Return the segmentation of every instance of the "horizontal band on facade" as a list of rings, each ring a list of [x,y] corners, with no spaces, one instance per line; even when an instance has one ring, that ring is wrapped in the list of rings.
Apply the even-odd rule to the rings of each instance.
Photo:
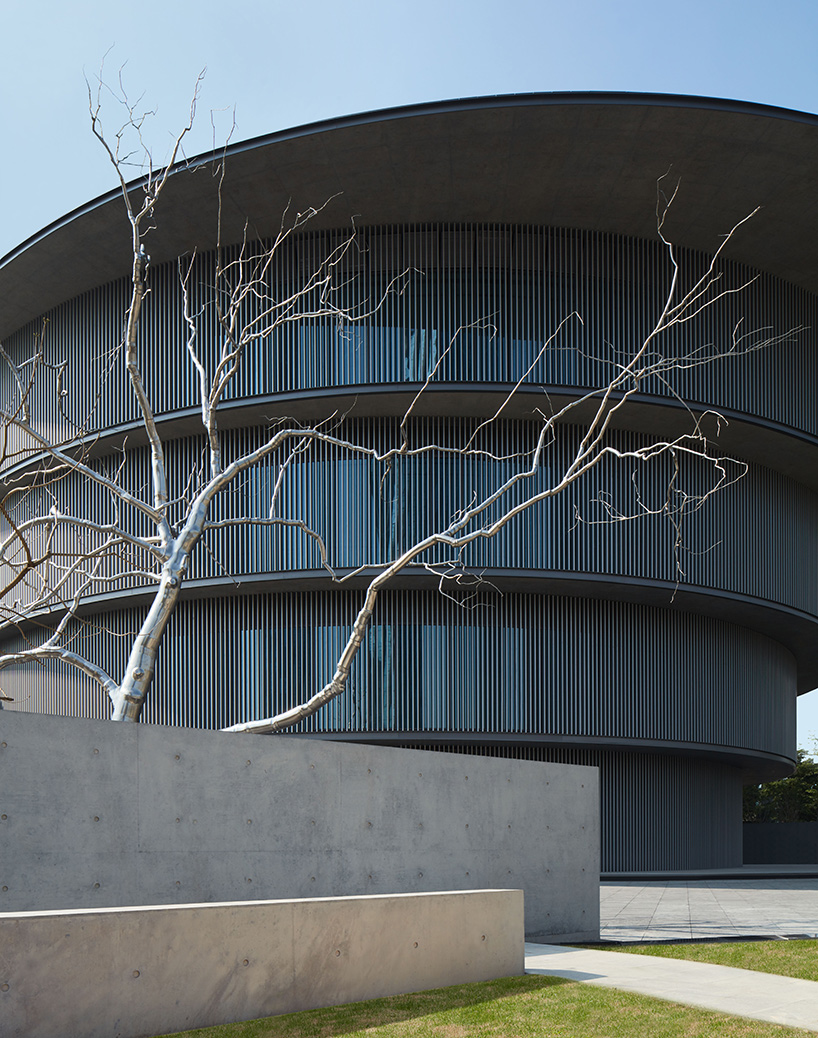
[[[794,736],[794,658],[774,639],[722,620],[628,603],[507,593],[485,608],[464,609],[434,591],[395,590],[383,592],[355,666],[348,692],[297,726],[304,732],[450,732],[455,739],[467,734],[500,733],[512,743],[518,735],[555,734],[693,743],[747,748],[786,759]],[[228,598],[217,596],[179,603],[171,617],[142,719],[150,723],[219,728],[287,710],[307,692],[319,690],[331,675],[361,601],[355,592],[299,592]],[[105,717],[108,697],[98,685],[55,660],[33,668],[13,667],[4,672],[3,685],[19,709]],[[66,634],[72,643],[93,637],[99,661],[109,673],[120,674],[127,660],[127,634],[139,621],[140,609],[74,620]],[[30,642],[19,634],[3,646],[11,651]]]
[[[322,389],[298,390],[225,402],[219,412],[219,427],[225,431],[289,419],[306,424],[324,421],[338,413],[351,418],[402,418],[420,390],[422,383],[326,387]],[[746,462],[766,466],[818,492],[818,435],[750,414],[719,407],[719,422],[715,416],[705,422],[713,426],[711,438],[714,449]],[[429,384],[412,411],[419,416],[447,415],[452,417],[491,418],[507,400],[513,384],[470,383]],[[615,417],[611,428],[674,438],[692,430],[691,410],[698,418],[709,408],[703,404],[691,406],[676,400],[636,394],[629,398],[626,415]],[[555,411],[592,390],[589,386],[570,393],[566,387],[522,385],[502,410],[503,418],[539,422],[534,413],[547,397]],[[68,441],[64,450],[92,458],[105,456],[126,442],[133,448],[147,444],[144,428],[138,420],[111,426],[83,439]],[[193,407],[155,415],[158,429],[166,437],[177,438],[202,435],[201,409]],[[47,455],[34,451],[26,460],[4,468],[4,478],[18,481],[42,464]],[[583,421],[592,403],[572,411],[571,424]]]
[[[241,372],[221,403],[229,410],[237,400],[262,401],[299,393],[307,421],[322,420],[303,405],[346,386],[347,398],[358,386],[413,388],[423,383],[495,390],[498,385],[545,388],[566,397],[580,387],[606,386],[619,355],[649,336],[674,274],[661,243],[540,226],[516,227],[447,224],[439,226],[369,228],[363,267],[349,270],[336,303],[356,313],[354,299],[381,299],[380,307],[340,324],[330,317],[292,322],[248,344]],[[818,299],[764,273],[725,260],[720,273],[721,305],[702,316],[702,328],[683,325],[664,338],[662,349],[682,361],[663,377],[653,376],[638,387],[642,400],[682,400],[692,408],[743,415],[818,437],[818,420],[807,389],[816,379],[815,329],[818,325]],[[84,371],[88,378],[63,377],[59,412],[46,415],[53,439],[72,438],[78,422],[94,436],[131,423],[139,416],[127,384],[111,374],[108,349],[118,338],[130,282],[121,278],[50,311],[41,347],[69,372]],[[145,313],[141,336],[158,354],[143,376],[154,414],[192,413],[198,405],[199,376],[187,357],[183,297],[176,262],[150,269],[152,306]],[[351,238],[347,232],[318,232],[291,239],[268,274],[266,290],[275,299]],[[4,348],[21,363],[42,331],[40,319],[4,339]],[[192,305],[201,309],[202,333],[214,349],[220,335],[212,301],[203,287]],[[708,268],[708,258],[687,249],[674,253],[683,278],[695,284]],[[441,415],[453,404],[453,418],[471,409],[464,394],[446,391],[435,397]],[[208,284],[216,258],[210,253],[197,258],[194,283]],[[782,372],[773,351],[762,347],[769,336],[787,353],[788,369]],[[500,260],[514,250],[520,252],[520,270],[503,267]],[[654,433],[663,423],[636,411],[634,417]],[[421,269],[430,250],[441,255],[432,269]],[[532,409],[549,410],[548,398],[543,391]],[[480,267],[481,257],[495,266]],[[708,433],[719,423],[714,415]]]
[[[589,599],[643,605],[666,610],[671,614],[693,614],[743,626],[776,640],[796,657],[798,694],[809,692],[818,685],[818,617],[792,607],[735,592],[617,574],[562,571],[511,570],[494,567],[481,569],[480,576],[496,592]],[[283,571],[186,580],[179,595],[182,602],[196,602],[216,597],[225,599],[272,592],[278,594],[316,592],[331,594],[363,590],[378,570],[368,569],[337,584],[324,570]],[[107,613],[148,605],[156,593],[149,587],[124,588],[110,594],[86,596],[77,612],[78,617],[100,619]],[[440,581],[421,568],[404,570],[389,584],[389,590],[436,590]],[[61,608],[32,614],[14,629],[30,630],[45,622],[57,621],[65,613]],[[345,577],[345,572],[339,569],[338,576]]]
[[[798,694],[809,692],[818,685],[818,617],[783,605],[720,590],[609,574],[593,574],[574,572],[509,570],[487,567],[480,576],[500,593],[569,597],[643,605],[667,610],[670,614],[688,613],[739,625],[773,638],[789,650],[798,662]],[[193,602],[214,598],[232,598],[271,592],[280,594],[318,591],[327,594],[362,590],[378,571],[369,569],[338,585],[324,570],[246,574],[240,578],[218,577],[186,581],[180,593],[180,601]],[[82,618],[101,617],[106,613],[147,605],[153,600],[154,592],[149,588],[127,588],[108,595],[86,596],[76,614]],[[440,581],[424,570],[403,570],[389,585],[389,590],[436,590]],[[30,629],[45,621],[57,621],[64,613],[63,609],[34,613],[19,629]]]
[[[741,777],[754,782],[775,780],[791,774],[796,761],[783,755],[747,748],[710,744],[651,739],[627,739],[583,735],[499,733],[461,733],[424,731],[426,732],[408,732],[334,733],[303,733],[297,737],[319,740],[383,744],[397,746],[438,745],[468,747],[532,747],[574,749],[605,752],[667,755],[716,761],[739,769]],[[280,737],[287,738],[286,733],[280,733]]]

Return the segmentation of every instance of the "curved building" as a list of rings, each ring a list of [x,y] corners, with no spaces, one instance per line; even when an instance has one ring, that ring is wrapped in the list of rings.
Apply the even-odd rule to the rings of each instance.
[[[311,423],[341,414],[348,437],[379,447],[396,441],[404,410],[434,368],[409,429],[414,441],[461,444],[523,378],[520,391],[481,444],[492,457],[401,459],[387,470],[319,445],[287,468],[282,495],[303,518],[325,532],[333,565],[342,572],[382,563],[505,476],[538,428],[538,412],[607,382],[613,359],[649,333],[671,284],[669,258],[656,233],[656,182],[669,168],[682,185],[665,226],[687,285],[700,276],[724,233],[756,207],[763,207],[730,241],[720,267],[725,300],[675,331],[667,348],[681,356],[730,344],[736,334],[781,339],[775,346],[674,372],[641,388],[610,435],[613,446],[634,447],[690,428],[690,414],[716,411],[726,419],[718,449],[747,463],[747,475],[687,518],[681,549],[673,526],[658,514],[630,523],[601,523],[600,495],[625,512],[639,507],[631,469],[608,462],[563,495],[528,511],[494,541],[469,547],[461,562],[489,582],[469,608],[438,593],[436,577],[421,568],[405,571],[383,595],[345,695],[300,727],[317,736],[600,766],[602,782],[603,869],[609,872],[726,867],[741,863],[741,786],[788,773],[795,757],[795,696],[818,685],[818,413],[815,402],[818,314],[818,204],[811,177],[818,161],[818,117],[742,103],[649,95],[554,94],[475,99],[379,112],[303,127],[229,148],[222,241],[272,237],[289,198],[297,211],[341,193],[283,252],[272,276],[291,286],[348,235],[352,213],[359,235],[344,261],[350,303],[379,298],[393,277],[406,273],[402,288],[360,324],[315,319],[292,324],[254,345],[222,411],[228,455],[263,441],[271,421],[284,416]],[[280,711],[326,683],[358,607],[365,574],[334,586],[300,530],[217,530],[196,557],[166,636],[144,722],[220,728]],[[112,193],[70,214],[25,243],[0,263],[0,337],[11,356],[22,357],[42,331],[45,351],[61,369],[66,414],[90,415],[95,465],[121,465],[134,487],[148,480],[148,458],[124,375],[110,364],[128,297],[131,258],[121,199]],[[152,300],[145,315],[145,373],[174,477],[181,486],[203,450],[195,374],[187,359],[176,257],[198,249],[195,283],[205,287],[214,258],[213,179],[203,171],[170,179],[150,244]],[[71,636],[116,675],[149,597],[137,575],[87,599]],[[107,717],[106,696],[85,679],[52,665],[6,670],[2,685],[16,709]],[[257,467],[218,508],[257,515],[278,476],[272,463]],[[107,514],[105,497],[69,477],[57,489],[64,511]],[[583,431],[578,423],[561,427],[540,480],[554,474]],[[657,503],[668,486],[666,462],[638,473],[640,499]],[[63,436],[68,430],[45,391],[34,401],[35,421]],[[2,651],[43,636],[37,624],[3,632]],[[704,475],[692,464],[682,479],[688,493],[702,492]],[[535,362],[543,342],[575,311],[551,347]]]

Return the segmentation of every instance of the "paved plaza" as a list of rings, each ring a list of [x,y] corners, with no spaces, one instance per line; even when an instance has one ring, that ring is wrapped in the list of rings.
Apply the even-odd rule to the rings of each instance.
[[[630,942],[751,937],[818,937],[818,876],[806,878],[790,877],[782,869],[779,875],[741,879],[712,877],[707,879],[636,882],[604,882],[601,886],[601,940],[606,941]]]

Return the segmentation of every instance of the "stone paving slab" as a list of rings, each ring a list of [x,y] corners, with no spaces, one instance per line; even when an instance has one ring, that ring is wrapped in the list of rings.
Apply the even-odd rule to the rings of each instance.
[[[818,982],[809,981],[706,963],[550,945],[526,944],[526,973],[559,976],[577,982],[618,989],[702,1008],[818,1032]]]
[[[600,933],[602,941],[632,942],[673,940],[701,940],[727,938],[818,936],[818,877],[804,878],[781,876],[769,878],[673,880],[657,882],[602,883],[600,899],[601,924]]]

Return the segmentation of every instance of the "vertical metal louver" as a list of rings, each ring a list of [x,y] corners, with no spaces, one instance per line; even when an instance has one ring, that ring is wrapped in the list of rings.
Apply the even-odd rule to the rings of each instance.
[[[807,620],[818,615],[818,495],[791,479],[754,463],[744,480],[686,519],[684,554],[674,552],[674,531],[660,518],[597,526],[600,495],[607,494],[624,511],[660,498],[668,482],[661,465],[637,472],[607,460],[582,483],[551,503],[531,510],[492,543],[471,545],[462,561],[473,570],[529,580],[500,595],[487,590],[469,610],[412,585],[384,593],[346,696],[300,727],[304,733],[374,735],[418,746],[464,750],[458,736],[471,739],[470,751],[597,765],[603,774],[603,868],[622,871],[731,865],[740,859],[738,771],[707,756],[721,747],[782,758],[794,750],[795,659],[782,645],[748,627],[667,607],[638,604],[645,587],[681,586],[729,601],[736,595]],[[383,305],[362,321],[304,319],[252,344],[225,402],[228,408],[256,401],[255,422],[268,401],[299,401],[305,414],[330,391],[384,389],[375,418],[347,418],[341,428],[351,439],[383,447],[400,436],[385,390],[415,388],[431,373],[462,401],[482,388],[500,392],[522,378],[529,388],[584,389],[605,384],[617,356],[645,338],[670,285],[667,257],[658,244],[608,234],[530,226],[436,224],[364,228],[346,256],[336,300],[352,308],[384,296]],[[197,596],[182,602],[170,622],[144,721],[213,729],[282,709],[326,682],[358,606],[355,592],[331,587],[299,593],[297,580],[319,578],[315,549],[298,531],[240,528],[213,532],[191,566]],[[382,562],[505,477],[511,455],[529,450],[536,423],[517,416],[498,422],[482,442],[496,460],[430,456],[397,460],[389,469],[320,445],[289,468],[282,492],[287,509],[322,530],[337,569]],[[816,439],[816,297],[772,277],[725,260],[721,284],[728,290],[750,285],[668,335],[663,347],[672,354],[729,347],[737,328],[764,335],[805,329],[776,348],[684,369],[639,388],[660,403],[679,396],[698,408],[724,409]],[[45,355],[66,365],[63,397],[68,414],[102,435],[137,420],[136,409],[116,354],[129,292],[122,279],[67,302],[3,341],[11,355],[22,359],[45,327]],[[186,332],[176,263],[155,266],[139,345],[148,392],[163,423],[170,479],[181,487],[202,456],[203,440],[176,423],[197,410],[197,383],[185,353]],[[49,664],[0,675],[16,709],[105,718],[106,698],[84,678]],[[141,613],[125,595],[141,586],[128,575],[73,626],[70,638],[117,675]],[[324,231],[300,235],[285,247],[270,271],[269,290],[280,297],[310,274],[347,232]],[[204,360],[211,364],[220,349],[212,285],[215,255],[199,255],[191,282]],[[271,458],[215,504],[214,516],[263,511],[277,469]],[[476,427],[468,406],[452,405],[452,413],[416,418],[408,435],[445,446],[464,442]],[[105,516],[111,505],[97,487],[68,478],[58,488],[64,512]],[[547,595],[547,579],[579,577],[588,596],[596,579],[621,589],[620,601]],[[58,439],[71,431],[48,404],[57,377],[46,367],[34,421]],[[561,469],[582,433],[561,427],[536,486]],[[247,423],[224,432],[225,454],[232,456],[261,442],[269,430]],[[124,478],[135,488],[148,483],[148,455],[135,447],[124,456]],[[702,254],[677,250],[682,279],[691,283],[709,262]],[[706,473],[691,463],[680,474],[682,488],[693,496],[706,490]],[[627,449],[647,442],[642,432],[612,431],[611,443]],[[4,648],[45,636],[36,628],[4,632]],[[600,749],[593,740],[633,740],[633,752]],[[558,735],[589,741],[587,747],[545,745]],[[565,326],[538,359],[542,344],[564,319]],[[102,454],[92,462],[104,468],[123,460]],[[228,590],[218,582],[227,571],[240,583]]]
[[[339,304],[365,306],[386,293],[384,305],[364,321],[341,325],[330,319],[298,321],[251,345],[241,375],[229,389],[228,400],[323,388],[422,381],[453,340],[454,346],[440,365],[438,380],[453,383],[513,383],[529,369],[543,341],[575,310],[584,322],[571,320],[525,380],[533,385],[590,387],[606,383],[615,359],[644,338],[661,308],[669,282],[668,258],[658,243],[600,233],[526,226],[423,225],[364,229],[349,253],[337,294]],[[657,381],[644,389],[663,398],[673,391],[691,403],[739,411],[818,436],[818,419],[810,392],[816,381],[815,331],[818,315],[814,296],[766,274],[724,260],[721,283],[726,290],[747,286],[693,322],[675,329],[663,344],[669,352],[728,347],[738,328],[745,348],[767,335],[802,329],[781,346],[674,373],[668,385]],[[136,411],[120,367],[110,361],[120,338],[128,284],[124,279],[96,289],[47,313],[44,342],[48,357],[67,361],[66,407],[75,419],[92,415],[91,429],[101,430],[136,420]],[[140,334],[147,390],[160,415],[196,407],[196,380],[185,350],[186,333],[177,265],[174,261],[151,269],[151,297]],[[343,237],[343,232],[304,233],[285,247],[270,274],[270,290],[279,297],[313,270]],[[201,315],[201,342],[206,360],[220,346],[211,290],[214,256],[199,256],[192,281]],[[44,327],[40,319],[8,337],[4,343],[12,356],[24,357]],[[681,248],[677,253],[682,277],[688,285],[702,273],[709,259]],[[400,290],[386,291],[394,277],[400,276]],[[227,248],[224,258],[236,260],[239,252]],[[781,356],[786,357],[786,377],[781,372]]]

